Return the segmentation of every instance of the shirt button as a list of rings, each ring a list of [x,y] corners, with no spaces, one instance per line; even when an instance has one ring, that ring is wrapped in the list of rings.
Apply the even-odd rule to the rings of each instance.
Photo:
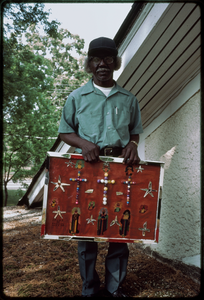
[[[110,112],[107,112],[107,116],[109,113]]]
[[[110,127],[109,125],[108,129],[112,128]]]

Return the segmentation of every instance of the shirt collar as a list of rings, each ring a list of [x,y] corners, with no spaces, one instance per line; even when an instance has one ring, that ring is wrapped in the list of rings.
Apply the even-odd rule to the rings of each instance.
[[[130,95],[130,92],[129,92],[117,84],[117,82],[115,82],[115,86],[112,90],[110,94],[111,95],[118,92],[126,95]]]
[[[91,79],[87,82],[88,83],[84,85],[82,91],[81,90],[81,95],[83,95],[91,93],[95,91],[95,89],[92,82],[93,79]],[[114,81],[115,85],[110,94],[111,94],[111,95],[116,93],[119,92],[124,94],[129,95],[129,92],[124,89],[117,84],[118,83]]]
[[[94,92],[94,87],[92,83],[92,79],[90,79],[83,87],[82,92],[81,90],[81,95],[90,94],[88,93]]]

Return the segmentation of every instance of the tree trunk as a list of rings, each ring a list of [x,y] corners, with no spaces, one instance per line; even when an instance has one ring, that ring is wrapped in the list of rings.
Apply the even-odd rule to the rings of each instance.
[[[5,197],[4,206],[7,206],[8,194],[7,183],[4,179],[4,193],[5,191],[4,195]]]

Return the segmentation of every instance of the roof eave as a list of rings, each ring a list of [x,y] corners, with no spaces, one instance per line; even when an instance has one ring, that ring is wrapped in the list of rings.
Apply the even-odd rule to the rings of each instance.
[[[123,22],[121,26],[116,34],[114,38],[115,43],[117,48],[119,48],[122,43],[129,32],[136,19],[137,19],[144,8],[147,4],[146,2],[134,2],[131,9]]]

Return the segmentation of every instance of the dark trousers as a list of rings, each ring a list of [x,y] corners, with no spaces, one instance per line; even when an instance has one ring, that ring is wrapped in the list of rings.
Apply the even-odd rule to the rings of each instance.
[[[127,267],[129,252],[128,247],[126,243],[109,243],[108,253],[105,260],[105,273],[106,289],[111,293],[117,290],[122,283],[125,278],[127,271]],[[98,244],[95,242],[85,242],[81,241],[83,242],[78,242],[78,254],[80,271],[81,277],[83,282],[82,295],[93,294],[97,293],[100,286],[100,282],[99,277],[95,269],[95,264],[96,264]]]

